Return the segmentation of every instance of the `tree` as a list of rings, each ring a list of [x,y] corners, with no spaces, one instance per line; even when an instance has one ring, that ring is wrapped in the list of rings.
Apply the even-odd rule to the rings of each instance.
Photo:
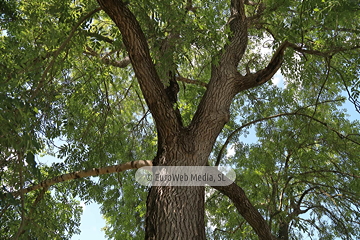
[[[342,95],[345,90],[354,104],[358,104],[359,50],[359,5],[357,1],[250,1],[244,0],[218,1],[131,1],[109,0],[49,1],[36,0],[32,1],[2,1],[1,28],[1,68],[1,153],[0,168],[1,196],[1,238],[28,239],[44,238],[65,239],[78,232],[80,209],[77,198],[100,203],[108,224],[105,233],[111,239],[203,239],[207,238],[221,239],[300,239],[304,236],[347,239],[359,237],[359,165],[360,121],[349,121],[341,107],[345,100]],[[237,181],[228,186],[210,188],[200,187],[144,187],[134,181],[132,172],[119,172],[144,165],[167,166],[213,166],[232,165],[237,173]],[[50,166],[36,161],[35,155],[43,153],[56,155],[64,161]],[[240,139],[253,125],[256,131],[257,143],[246,143]],[[281,88],[271,84],[271,80],[278,71],[286,78],[286,86]],[[233,156],[223,157],[230,145],[237,153]],[[269,49],[268,54],[263,54],[261,46]],[[148,158],[153,161],[135,161]],[[91,179],[86,176],[100,176]]]

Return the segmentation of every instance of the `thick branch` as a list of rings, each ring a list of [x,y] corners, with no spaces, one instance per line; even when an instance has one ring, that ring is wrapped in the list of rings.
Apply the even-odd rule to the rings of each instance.
[[[230,8],[231,15],[228,23],[232,32],[230,39],[230,43],[225,46],[221,56],[219,64],[214,64],[212,67],[211,77],[205,93],[189,126],[189,133],[193,134],[193,141],[198,143],[194,151],[204,152],[203,160],[200,164],[206,164],[207,160],[213,145],[218,135],[230,118],[230,106],[234,97],[237,93],[237,80],[240,75],[237,70],[238,64],[246,49],[248,36],[244,4],[243,0],[232,0]],[[204,139],[204,133],[206,133],[206,139]]]
[[[238,211],[244,218],[252,227],[258,236],[262,240],[275,240],[276,238],[272,235],[269,227],[267,223],[258,211],[254,207],[246,196],[244,190],[234,183],[230,185],[226,186],[212,186],[216,189],[225,195],[229,197],[234,204]]]
[[[144,33],[143,33],[139,24],[132,12],[127,8],[126,3],[119,0],[98,0],[99,4],[115,23],[121,32],[124,44],[128,52],[130,60],[134,69],[135,74],[139,82],[143,94],[149,108],[155,120],[159,132],[166,138],[170,134],[178,131],[180,126],[178,122],[176,114],[165,93],[164,86],[157,73],[151,58],[148,45]]]
[[[288,45],[288,42],[286,41],[282,43],[273,55],[272,58],[266,68],[255,73],[255,78],[257,83],[262,84],[266,82],[271,79],[274,74],[275,76],[275,74],[279,68],[280,68],[283,61],[283,58],[285,50]]]
[[[152,160],[140,160],[136,161],[133,161],[122,164],[109,166],[100,168],[94,168],[82,171],[78,171],[71,173],[61,175],[44,181],[40,183],[27,188],[22,189],[11,194],[16,197],[22,194],[25,194],[32,191],[42,188],[47,188],[52,185],[62,182],[92,176],[97,176],[105,174],[108,174],[116,172],[120,172],[131,169],[137,169],[146,166],[152,166]]]
[[[248,36],[245,11],[244,0],[232,0],[230,6],[231,15],[228,22],[232,33],[229,37],[230,43],[226,45],[220,59],[219,65],[213,65],[212,68],[211,77],[207,89],[189,126],[190,131],[194,133],[195,137],[194,140],[199,142],[199,149],[205,150],[210,153],[212,147],[218,135],[229,120],[230,116],[230,106],[233,99],[237,92],[237,79],[240,75],[237,70],[237,66],[245,51],[247,46]],[[209,136],[205,143],[203,136],[204,131]]]
[[[247,73],[247,75],[243,76],[242,75],[238,73],[237,78],[237,90],[238,92],[252,88],[260,85],[263,84],[271,79],[282,65],[284,53],[289,44],[286,40],[284,43],[282,43],[273,55],[272,58],[268,64],[265,68],[255,73]]]
[[[305,49],[296,45],[296,44],[285,41],[280,46],[273,55],[273,56],[267,67],[253,74],[249,73],[245,76],[238,75],[238,91],[242,91],[263,84],[271,79],[281,66],[283,61],[284,52],[288,47],[292,48],[296,51],[301,53],[315,55],[328,58],[339,52],[348,51],[360,48],[360,46],[355,46],[348,48],[344,48],[338,47],[331,50],[326,51],[322,51]]]
[[[231,15],[228,22],[229,23],[232,34],[230,38],[230,43],[225,47],[225,51],[221,58],[221,64],[225,64],[234,67],[234,71],[245,52],[247,46],[248,38],[248,32],[245,11],[244,0],[232,0],[230,8]]]

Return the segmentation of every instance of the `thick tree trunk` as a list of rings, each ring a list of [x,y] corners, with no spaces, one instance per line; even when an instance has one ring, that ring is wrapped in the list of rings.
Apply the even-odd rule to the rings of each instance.
[[[204,206],[205,202],[204,198],[205,190],[203,186],[154,186],[150,189],[147,201],[146,228],[146,239],[206,239],[205,232],[205,222],[204,218],[205,208]],[[161,166],[180,166],[205,165],[208,156],[210,151],[201,155],[197,148],[193,137],[186,134],[187,130],[183,129],[179,135],[175,137],[176,141],[168,142],[159,142],[159,149],[158,156],[153,160],[154,165]]]
[[[190,187],[187,186],[183,187],[152,187],[149,193],[147,203],[146,234],[146,239],[194,239],[200,240],[205,239],[204,204],[204,187],[198,186],[194,186]]]

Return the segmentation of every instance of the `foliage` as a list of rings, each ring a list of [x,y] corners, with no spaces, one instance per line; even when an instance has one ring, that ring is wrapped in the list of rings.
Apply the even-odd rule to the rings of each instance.
[[[113,239],[143,239],[146,194],[147,189],[134,183],[134,172],[78,180],[13,198],[10,193],[43,180],[68,172],[141,159],[152,159],[156,154],[156,128],[130,64],[118,30],[109,17],[99,9],[96,1],[82,0],[55,0],[9,1],[5,0],[1,3],[0,28],[1,73],[0,78],[0,145],[1,149],[0,162],[0,234],[1,238],[40,239],[68,239],[79,231],[80,211],[79,200],[99,202],[107,223],[104,234]],[[360,5],[355,1],[342,0],[290,1],[270,1],[259,1],[267,7],[263,10],[260,4],[246,5],[246,12],[253,20],[250,25],[248,49],[238,68],[245,75],[248,70],[254,72],[266,66],[278,46],[286,40],[297,45],[302,50],[290,48],[286,51],[283,64],[280,70],[285,80],[284,87],[277,87],[269,82],[259,87],[238,93],[231,107],[231,117],[214,146],[209,162],[214,165],[221,148],[230,134],[229,143],[235,150],[235,156],[221,158],[220,165],[228,164],[236,168],[238,185],[243,188],[253,204],[267,220],[274,234],[278,233],[283,223],[289,227],[289,234],[294,240],[308,237],[353,239],[359,237],[359,213],[358,204],[360,200],[359,167],[360,122],[349,120],[342,106],[345,100],[344,93],[359,107],[359,39]],[[174,63],[177,76],[207,84],[211,75],[211,66],[218,64],[219,52],[229,41],[230,30],[227,23],[230,14],[228,1],[142,1],[131,1],[128,5],[137,18],[147,38],[153,60],[165,85],[166,64]],[[210,239],[257,239],[254,232],[225,197],[211,189],[207,193],[207,234]],[[206,89],[202,84],[191,84],[179,81],[180,88],[178,105],[185,125],[190,122]],[[41,154],[57,155],[63,161],[49,166],[34,157]],[[175,36],[172,40],[173,52],[163,55],[159,50],[161,45],[170,36]],[[250,125],[256,132],[256,138],[249,142],[242,137],[248,134]],[[288,115],[265,119],[278,114]]]

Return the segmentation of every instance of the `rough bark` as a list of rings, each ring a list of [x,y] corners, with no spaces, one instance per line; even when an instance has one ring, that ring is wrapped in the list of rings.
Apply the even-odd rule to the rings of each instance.
[[[145,239],[206,239],[205,233],[204,212],[204,187],[198,186],[194,187],[152,187],[148,197],[147,206],[146,231]]]
[[[204,187],[180,187],[154,186],[150,189],[147,201],[146,228],[146,239],[205,239],[205,227],[204,214],[205,210],[204,203]],[[154,159],[157,165],[177,165],[190,166],[195,164],[200,157],[188,149],[194,149],[194,141],[189,140],[190,138],[185,134],[180,134],[177,138],[176,144],[172,145],[167,145],[168,148],[159,156]]]

